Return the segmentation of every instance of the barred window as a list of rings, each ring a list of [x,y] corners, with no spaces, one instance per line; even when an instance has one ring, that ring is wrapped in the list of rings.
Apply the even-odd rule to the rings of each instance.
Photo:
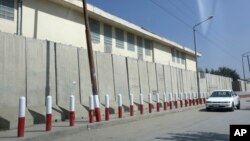
[[[144,39],[145,51],[145,55],[150,56],[151,56],[152,44],[150,40],[146,39]]]
[[[137,36],[137,50],[138,58],[139,60],[143,60],[143,41],[142,37]]]
[[[118,28],[117,27],[115,31],[116,35],[116,47],[119,48],[123,49],[124,47],[124,31]]]
[[[104,51],[107,53],[112,53],[112,26],[105,24],[104,25]]]
[[[2,18],[10,20],[12,20],[13,22],[14,18],[14,0],[0,0],[0,18]]]
[[[135,44],[135,36],[131,33],[127,33],[127,47],[129,48],[126,48],[130,51],[135,51],[135,46],[134,48]]]
[[[91,32],[92,42],[95,43],[100,43],[100,22],[93,19],[90,19],[90,26]]]
[[[172,57],[172,62],[175,62],[175,51],[172,47],[171,51]]]
[[[184,64],[185,64],[186,60],[186,56],[185,53],[181,53],[181,63]]]

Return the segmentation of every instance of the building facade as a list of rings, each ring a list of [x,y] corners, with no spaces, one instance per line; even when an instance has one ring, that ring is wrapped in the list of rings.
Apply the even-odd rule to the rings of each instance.
[[[97,51],[129,57],[146,61],[159,63],[173,66],[184,69],[195,71],[196,67],[195,60],[195,52],[179,44],[154,34],[142,28],[91,5],[88,5],[88,9],[90,20],[91,36],[94,50]],[[19,4],[20,0],[0,0],[0,31],[16,34],[19,30],[23,36],[29,37],[37,39],[48,40],[65,44],[86,48],[85,26],[82,11],[82,2],[78,0],[22,0],[21,7]]]

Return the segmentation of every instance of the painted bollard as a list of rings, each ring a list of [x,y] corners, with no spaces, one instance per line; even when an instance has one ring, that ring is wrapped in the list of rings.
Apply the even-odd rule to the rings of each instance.
[[[52,96],[47,96],[46,99],[46,131],[50,131],[52,128]]]
[[[167,100],[165,92],[163,95],[163,100],[164,104],[163,102],[164,108],[164,110],[167,110]]]
[[[156,95],[157,104],[156,102],[157,110],[158,113],[160,110],[160,100],[158,92]]]
[[[193,104],[192,99],[192,93],[189,92],[189,106],[192,106],[192,102]]]
[[[178,109],[178,97],[176,93],[175,94],[174,96],[175,98],[174,104],[176,109]]]
[[[133,116],[134,114],[134,101],[133,94],[130,94],[130,116]]]
[[[94,121],[94,100],[93,95],[90,95],[89,98],[89,123],[93,123]]]
[[[181,92],[180,95],[180,106],[182,109],[183,105],[183,100],[182,102],[183,98],[183,94]]]
[[[121,118],[122,118],[123,114],[122,101],[122,95],[120,94],[118,94],[118,117]]]
[[[26,101],[25,97],[20,97],[19,100],[19,104],[18,119],[18,127],[17,136],[20,137],[24,137],[25,121],[25,105]]]
[[[110,108],[109,99],[109,95],[106,95],[105,98],[105,120],[108,121],[110,117]]]
[[[140,94],[139,99],[139,106],[140,114],[142,115],[144,113],[143,100],[143,94]]]
[[[172,108],[172,102],[173,98],[171,92],[169,95],[169,103],[170,111]]]
[[[71,95],[70,98],[70,107],[69,118],[70,126],[74,126],[75,124],[75,99],[74,95]]]
[[[195,104],[195,93],[191,93],[193,94],[192,99],[193,97],[192,102],[193,107]]]
[[[101,117],[100,104],[98,95],[94,95],[93,98],[94,96],[94,102],[95,110],[96,122],[100,122],[101,121]]]
[[[152,93],[148,94],[148,107],[149,113],[152,113],[152,94],[150,94]]]
[[[189,106],[188,105],[188,97],[187,93],[183,94],[185,95],[185,107]]]

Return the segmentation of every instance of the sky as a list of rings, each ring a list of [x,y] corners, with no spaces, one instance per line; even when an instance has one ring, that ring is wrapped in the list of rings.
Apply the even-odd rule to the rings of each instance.
[[[199,68],[217,69],[223,66],[236,70],[239,75],[243,78],[242,59],[241,55],[246,52],[250,51],[250,0],[88,0],[89,3],[105,11],[148,30],[156,34],[166,38],[191,49],[194,49],[193,32],[192,27],[196,24],[206,19],[210,16],[214,18],[205,22],[196,28],[196,39],[197,49],[202,55],[202,57],[198,59]],[[246,78],[250,78],[250,75],[247,62],[247,58],[244,58],[245,66]]]

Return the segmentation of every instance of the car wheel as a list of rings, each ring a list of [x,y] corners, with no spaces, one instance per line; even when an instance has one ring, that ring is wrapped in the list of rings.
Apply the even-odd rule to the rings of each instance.
[[[210,108],[206,108],[206,111],[210,111]]]
[[[237,109],[240,109],[240,100],[237,106],[236,105]]]
[[[234,109],[234,103],[232,103],[232,108],[231,106],[230,111],[232,111],[233,113]]]

